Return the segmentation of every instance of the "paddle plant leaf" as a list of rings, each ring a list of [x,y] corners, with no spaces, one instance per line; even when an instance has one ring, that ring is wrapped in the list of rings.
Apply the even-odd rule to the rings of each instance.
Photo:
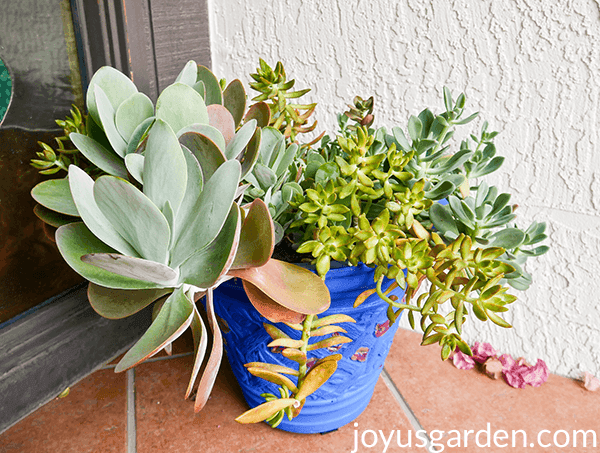
[[[53,211],[66,215],[79,217],[79,213],[72,197],[69,186],[69,182],[67,178],[44,181],[38,184],[32,189],[31,194],[35,201],[41,205]]]
[[[182,334],[192,321],[194,311],[193,304],[186,296],[181,287],[175,290],[163,304],[156,318],[148,329],[136,344],[128,351],[115,368],[115,372],[120,372],[131,368],[157,353],[167,345],[171,343]]]
[[[94,181],[90,176],[78,167],[71,165],[69,168],[69,183],[74,200],[78,208],[82,220],[93,234],[99,239],[109,246],[125,255],[139,257],[137,250],[128,242],[123,237],[99,208],[94,197]]]
[[[144,160],[144,156],[140,154],[135,153],[126,155],[124,160],[126,168],[128,172],[138,183],[143,184],[143,176]]]
[[[180,280],[185,283],[193,285],[200,288],[211,288],[229,269],[233,261],[238,245],[240,236],[241,224],[240,208],[234,203],[224,224],[216,238],[208,245],[191,256],[180,265]]]
[[[264,102],[258,102],[250,107],[244,118],[244,121],[247,122],[253,119],[257,121],[257,126],[261,128],[265,128],[269,125],[271,116],[271,112],[269,106]]]
[[[205,405],[207,401],[215,382],[221,362],[223,353],[223,341],[220,329],[218,325],[214,310],[214,302],[212,290],[208,290],[207,294],[206,311],[208,316],[209,324],[213,334],[213,342],[209,358],[198,386],[194,409],[197,414]]]
[[[248,281],[243,281],[243,286],[246,294],[251,303],[258,312],[269,321],[276,323],[280,322],[293,323],[300,323],[304,320],[305,315],[289,309],[281,305],[266,294],[260,289]]]
[[[295,398],[282,398],[280,399],[276,399],[262,404],[245,412],[234,420],[239,423],[244,424],[257,423],[268,419],[282,410],[299,403]]]
[[[160,298],[173,291],[169,288],[132,290],[106,288],[93,283],[89,283],[88,288],[87,295],[92,308],[101,316],[108,319],[121,319],[133,315]]]
[[[186,191],[187,179],[187,163],[176,136],[167,123],[158,119],[149,132],[144,157],[144,166],[143,170],[144,180],[143,192],[161,211],[168,200],[175,214],[178,210]]]
[[[220,131],[216,128],[208,124],[194,124],[179,131],[177,135],[180,140],[181,136],[189,132],[195,132],[200,134],[206,137],[212,141],[219,149],[223,155],[225,151],[226,147],[225,139]]]
[[[136,129],[144,120],[154,115],[154,106],[149,97],[142,93],[138,92],[133,94],[127,99],[120,104],[116,110],[115,117],[115,121],[117,129],[125,141],[128,143]]]
[[[127,178],[127,170],[123,161],[122,157],[118,155],[112,150],[107,149],[95,140],[85,135],[73,132],[68,137],[81,153],[91,162],[106,173],[123,178]]]
[[[223,101],[221,88],[218,80],[210,70],[204,66],[198,64],[197,71],[197,80],[203,82],[205,87],[206,93],[205,97],[206,105],[217,104],[222,105]]]
[[[115,111],[122,102],[138,91],[134,83],[126,76],[119,71],[109,66],[103,66],[95,73],[90,81],[86,97],[86,105],[89,112],[96,124],[101,124],[100,118],[96,101],[95,86],[101,87]]]
[[[183,225],[181,221],[182,220],[186,221],[191,214],[195,204],[201,194],[204,180],[202,170],[199,163],[190,150],[183,146],[181,146],[187,167],[187,182],[185,194],[174,221],[174,232],[173,237],[177,237]]]
[[[205,103],[200,94],[191,87],[182,83],[174,83],[166,88],[160,95],[157,101],[156,108],[156,117],[163,120],[170,125],[175,133],[182,129],[196,123],[208,124],[208,115]]]
[[[214,240],[217,236],[230,212],[237,188],[241,169],[239,162],[232,160],[222,164],[205,184],[202,192],[191,211],[187,219],[181,219],[182,229],[175,240],[175,244],[172,249],[171,266],[175,268],[197,251],[203,248]]]
[[[189,86],[193,86],[197,80],[197,65],[195,61],[191,60],[186,63],[186,64],[175,80],[175,82],[180,82]]]
[[[217,104],[212,104],[207,107],[207,110],[209,118],[209,125],[215,127],[223,135],[226,145],[232,140],[235,135],[235,123],[232,115],[224,106]]]
[[[323,280],[307,269],[282,261],[271,259],[264,266],[251,268],[230,270],[228,275],[241,278],[245,281],[250,282],[272,299],[284,307],[302,314],[320,314],[330,306],[330,294]]]
[[[259,158],[260,152],[260,146],[262,138],[262,131],[260,128],[256,128],[254,134],[247,147],[246,151],[238,157],[242,165],[241,179],[249,174],[253,169]]]
[[[238,157],[246,147],[252,138],[254,134],[257,124],[256,120],[251,120],[239,129],[232,140],[228,144],[225,153],[226,159],[234,159]]]
[[[162,286],[174,286],[178,277],[178,272],[161,263],[123,255],[111,253],[93,253],[80,257],[83,262],[120,275],[131,278],[150,282],[158,284]]]
[[[271,127],[262,128],[262,133],[260,151],[260,161],[264,166],[273,167],[274,162],[279,154],[283,152],[285,145],[285,138],[283,134],[276,129]]]
[[[242,226],[239,244],[232,267],[233,268],[259,267],[265,265],[271,257],[274,249],[275,239],[274,225],[267,206],[261,199],[255,199],[250,205]]]
[[[239,79],[235,79],[228,84],[223,93],[223,104],[231,114],[233,116],[235,128],[241,123],[246,107],[246,93],[242,83]]]
[[[41,220],[51,226],[56,228],[73,222],[80,221],[79,217],[70,216],[53,211],[37,203],[33,211],[36,216]]]
[[[130,278],[122,276],[83,262],[80,257],[93,253],[116,253],[116,251],[105,244],[101,241],[87,228],[83,222],[77,222],[59,227],[56,233],[56,243],[61,254],[69,266],[79,274],[91,282],[107,288],[118,289],[148,289],[162,287],[155,283]]]
[[[126,154],[127,144],[117,129],[115,121],[116,112],[105,93],[100,86],[94,86],[97,107],[101,122],[101,125],[112,147],[117,154],[122,157]]]
[[[147,132],[150,128],[156,119],[156,118],[152,116],[143,121],[142,123],[137,126],[131,137],[126,150],[127,154],[137,153],[136,152]],[[143,152],[143,149],[140,149],[139,152]]]
[[[214,142],[208,137],[200,133],[194,132],[186,132],[179,136],[179,142],[184,146],[191,151],[194,156],[198,161],[202,169],[205,182],[210,179],[214,173],[226,160],[225,156],[216,143]]]
[[[170,235],[170,229],[165,217],[153,202],[133,185],[121,179],[110,176],[102,176],[94,183],[94,197],[100,210],[118,232],[138,253],[140,257],[163,264],[167,264]]]
[[[195,358],[189,383],[186,390],[185,399],[189,398],[192,392],[205,356],[208,344],[208,339],[207,330],[195,304],[194,305],[194,311],[192,321],[190,325],[192,332],[194,343]]]

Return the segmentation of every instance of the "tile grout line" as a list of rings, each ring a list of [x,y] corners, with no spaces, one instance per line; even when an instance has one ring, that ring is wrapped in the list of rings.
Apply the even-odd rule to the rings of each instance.
[[[135,386],[135,370],[130,368],[127,372],[127,442],[126,440],[127,448],[127,453],[137,453],[136,438],[136,409]]]
[[[390,391],[400,406],[415,431],[422,431],[426,433],[427,443],[427,451],[433,453],[437,453],[432,444],[431,440],[412,410],[387,371],[385,366],[382,371],[381,376]]]

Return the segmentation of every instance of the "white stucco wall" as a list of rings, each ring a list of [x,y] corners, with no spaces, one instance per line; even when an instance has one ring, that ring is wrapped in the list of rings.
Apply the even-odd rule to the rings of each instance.
[[[600,92],[600,8],[597,0],[303,0],[209,0],[213,69],[219,77],[242,78],[255,69],[260,56],[272,65],[281,59],[290,78],[297,79],[297,88],[313,87],[306,99],[319,102],[317,117],[320,127],[335,132],[335,113],[343,110],[355,94],[376,97],[376,125],[405,125],[408,117],[429,106],[441,111],[441,88],[447,84],[455,93],[466,91],[469,106],[489,121],[492,128],[501,132],[497,140],[498,152],[507,158],[495,183],[513,194],[513,202],[519,203],[520,225],[527,226],[532,219],[548,222],[551,251],[527,267],[534,276],[534,285],[513,306],[507,320],[515,326],[508,331],[489,323],[469,322],[467,340],[491,342],[498,350],[531,359],[543,358],[555,373],[577,377],[586,370],[600,376],[600,154],[598,137]]]

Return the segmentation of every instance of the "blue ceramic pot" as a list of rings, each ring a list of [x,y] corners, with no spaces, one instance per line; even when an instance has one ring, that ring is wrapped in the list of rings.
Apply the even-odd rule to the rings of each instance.
[[[333,376],[317,391],[308,397],[300,415],[289,422],[287,415],[278,427],[282,430],[299,433],[321,433],[334,430],[356,419],[368,405],[398,326],[398,321],[390,327],[386,312],[388,305],[375,294],[371,296],[357,308],[353,308],[354,300],[366,289],[374,288],[374,270],[362,264],[355,267],[332,268],[328,273],[325,282],[331,294],[331,307],[319,317],[340,313],[350,315],[357,322],[338,324],[348,332],[344,335],[351,338],[353,342],[333,347],[328,350],[322,349],[310,352],[309,358],[339,353],[343,355]],[[250,362],[268,362],[296,368],[297,364],[265,346],[272,340],[263,327],[263,322],[269,322],[254,309],[245,294],[240,279],[233,279],[219,286],[214,293],[216,313],[220,320],[228,360],[249,406],[254,407],[265,402],[259,394],[267,392],[278,395],[277,386],[250,374],[243,365]],[[289,328],[282,323],[276,323],[277,327],[293,338],[300,338],[300,333]],[[404,292],[397,288],[391,292],[401,299]],[[385,280],[383,288],[387,288],[393,281]]]

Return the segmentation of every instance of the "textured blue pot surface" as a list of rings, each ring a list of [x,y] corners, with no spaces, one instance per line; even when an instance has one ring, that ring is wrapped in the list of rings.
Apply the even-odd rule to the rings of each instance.
[[[301,433],[318,433],[334,430],[354,420],[368,405],[398,326],[398,321],[390,327],[386,312],[388,305],[375,294],[371,296],[355,310],[353,304],[358,295],[367,289],[374,288],[373,269],[361,264],[355,267],[343,267],[330,270],[325,282],[329,289],[332,299],[330,308],[318,317],[341,313],[349,315],[358,322],[338,324],[348,332],[343,335],[353,339],[350,343],[309,352],[309,359],[338,353],[343,355],[336,372],[318,391],[308,397],[299,416],[290,421],[285,417],[279,426],[282,430]],[[240,280],[234,279],[223,284],[214,292],[216,313],[220,320],[228,360],[250,407],[254,407],[265,402],[259,394],[267,392],[279,395],[276,385],[251,375],[244,366],[245,363],[254,362],[274,363],[297,369],[297,364],[265,346],[272,340],[263,327],[263,322],[268,322],[252,306],[245,294]],[[299,339],[301,333],[277,322],[277,327],[293,338]],[[402,298],[404,292],[397,288],[390,293]],[[328,337],[315,337],[312,343]],[[386,281],[382,287],[387,288],[392,281]]]

